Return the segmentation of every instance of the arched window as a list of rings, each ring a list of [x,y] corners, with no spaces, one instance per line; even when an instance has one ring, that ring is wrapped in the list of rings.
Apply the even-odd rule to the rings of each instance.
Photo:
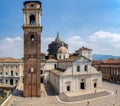
[[[34,35],[31,35],[31,41],[34,42],[35,40]]]
[[[30,17],[30,25],[34,25],[35,23],[35,17],[36,16],[32,15]]]
[[[13,76],[13,70],[11,70],[11,76]]]
[[[87,71],[88,71],[88,67],[89,66],[85,65],[84,70]]]
[[[80,66],[78,64],[77,68],[77,72],[80,72]]]

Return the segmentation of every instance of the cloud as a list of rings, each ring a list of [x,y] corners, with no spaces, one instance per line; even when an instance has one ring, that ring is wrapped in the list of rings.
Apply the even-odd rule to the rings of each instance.
[[[120,55],[119,53],[120,51],[120,34],[116,33],[107,32],[103,31],[99,31],[94,33],[88,37],[88,44],[89,44],[92,49],[93,47],[94,53],[104,54],[119,55]]]
[[[114,42],[112,43],[119,42],[120,40],[120,34],[108,32],[100,31],[94,33],[92,33],[94,34],[89,37],[89,41],[94,42],[96,42],[100,40],[104,42],[107,42],[105,41],[110,42]]]
[[[7,57],[22,58],[23,56],[23,47],[24,41],[23,43],[23,38],[18,36],[18,37],[13,38],[7,37],[1,41],[0,42],[0,57]],[[51,43],[52,40],[53,42],[54,38],[49,37],[45,38],[41,37],[41,41],[42,45],[40,46],[42,46],[41,51],[45,53],[47,53],[48,44]]]
[[[80,37],[81,36],[76,35],[72,36],[66,39],[65,41],[69,46],[69,52],[72,52],[81,47],[86,45],[86,42]]]
[[[0,57],[12,57],[19,58],[23,57],[23,38],[19,37],[12,38],[8,37],[7,37],[1,41],[0,44]]]
[[[69,52],[72,53],[76,50],[83,46],[93,49],[93,53],[100,54],[107,54],[116,55],[120,55],[120,34],[116,33],[107,32],[103,31],[99,31],[97,32],[96,32],[92,34],[85,39],[83,38],[79,35],[75,35],[71,36],[66,39],[64,39],[64,42],[68,44],[69,46]],[[4,39],[0,41],[0,57],[12,57],[19,58],[23,57],[23,38],[22,38],[18,36],[18,37],[13,38],[7,37]],[[41,51],[47,54],[48,44],[49,44],[53,41],[54,41],[55,38],[49,37],[41,37]]]

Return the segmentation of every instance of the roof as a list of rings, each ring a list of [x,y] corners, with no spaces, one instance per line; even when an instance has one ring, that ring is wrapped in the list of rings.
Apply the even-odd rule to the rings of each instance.
[[[103,61],[101,60],[93,60],[92,63],[94,65],[99,65],[103,63]]]
[[[30,1],[26,1],[23,3],[25,6],[26,3],[35,2],[41,4],[41,2],[37,0],[33,1],[28,0]]]
[[[111,59],[101,60],[94,60],[93,63],[95,65],[108,64],[108,65],[111,64],[120,64],[120,58],[115,59],[113,58],[109,58]]]
[[[57,60],[53,59],[49,59],[45,62],[57,62]]]
[[[83,47],[78,50],[74,52],[78,52],[84,50],[92,51],[93,50],[86,47]]]
[[[0,58],[0,63],[19,63],[24,62],[22,60],[18,60],[11,57],[6,57],[8,58]]]
[[[62,46],[58,49],[58,53],[67,54],[69,53],[67,48],[63,46]]]
[[[58,31],[55,41],[57,43],[61,42],[61,40],[59,36],[59,32]]]
[[[55,69],[49,71],[53,73],[53,74],[60,75],[60,71]]]
[[[72,62],[80,58],[81,57],[82,57],[88,60],[88,61],[92,61],[91,60],[83,56],[72,56],[69,58],[64,59],[57,61],[60,62]]]
[[[0,88],[13,88],[14,86],[13,85],[5,84],[1,85],[3,84],[0,84]]]
[[[49,71],[57,75],[61,75],[59,74],[62,73],[66,71],[67,70],[58,68],[57,69],[53,69]]]
[[[116,59],[111,58],[111,59],[104,60],[103,63],[120,63],[120,58]]]

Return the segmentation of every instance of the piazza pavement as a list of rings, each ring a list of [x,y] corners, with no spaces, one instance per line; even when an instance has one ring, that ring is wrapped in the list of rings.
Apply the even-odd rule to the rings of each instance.
[[[16,96],[15,93],[14,93],[13,97],[12,95],[12,100],[9,102],[7,106],[120,106],[120,85],[115,84],[107,82],[103,82],[103,89],[106,89],[102,91],[100,91],[100,90],[96,92],[96,91],[93,93],[81,95],[80,96],[78,92],[69,94],[70,93],[63,94],[59,96],[55,95],[55,94],[52,90],[49,85],[45,86],[46,88],[46,90],[42,84],[42,86],[43,94],[42,92],[42,97],[38,98],[32,97],[23,97],[19,96],[22,94],[20,92],[16,92]],[[76,96],[73,96],[74,95]]]

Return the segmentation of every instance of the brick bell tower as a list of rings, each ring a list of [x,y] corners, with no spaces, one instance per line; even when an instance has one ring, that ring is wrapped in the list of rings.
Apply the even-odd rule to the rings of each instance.
[[[41,21],[40,22],[42,13],[41,5],[41,2],[39,1],[25,1],[24,4],[23,13],[24,11],[24,23],[23,27],[24,33],[24,96],[27,97],[37,97],[41,96],[40,76],[40,72],[41,68],[40,63],[41,45],[41,34],[42,30]]]

